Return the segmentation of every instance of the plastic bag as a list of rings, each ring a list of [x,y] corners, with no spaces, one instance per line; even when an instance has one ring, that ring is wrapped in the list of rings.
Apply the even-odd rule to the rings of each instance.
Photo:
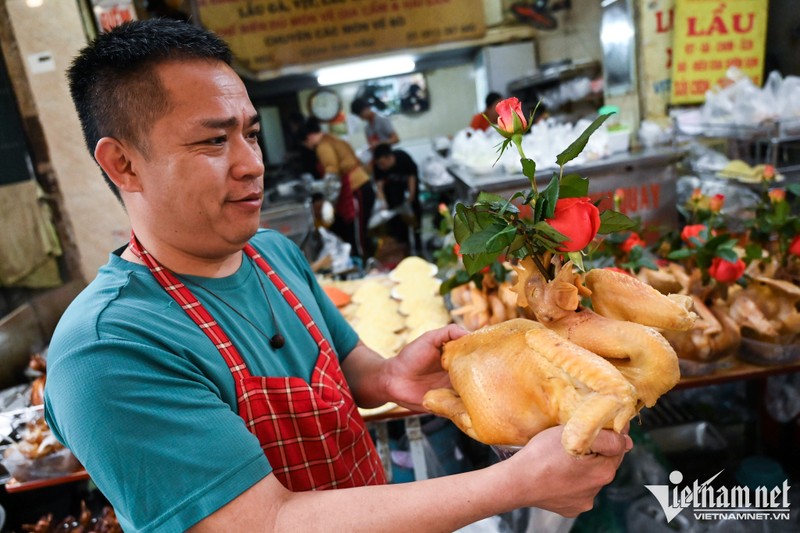
[[[786,375],[774,376],[768,378],[767,383],[767,389],[765,397],[765,407],[770,416],[775,420],[781,423],[786,423],[797,417],[800,413],[800,374],[790,374]]]

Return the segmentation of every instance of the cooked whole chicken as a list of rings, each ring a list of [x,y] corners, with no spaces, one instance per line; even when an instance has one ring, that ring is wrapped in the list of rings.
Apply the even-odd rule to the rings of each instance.
[[[425,395],[423,405],[435,413],[451,419],[460,429],[473,438],[487,444],[523,445],[538,432],[555,425],[565,424],[561,442],[568,452],[579,455],[589,452],[591,443],[602,428],[611,428],[619,432],[635,414],[635,393],[633,388],[609,362],[568,341],[533,320],[515,319],[481,329],[444,346],[442,365],[449,372],[452,388],[431,390]]]
[[[450,376],[452,388],[431,390],[426,394],[423,405],[433,412],[449,418],[468,435],[487,444],[520,445],[542,430],[559,423],[565,425],[562,443],[567,451],[577,455],[587,453],[596,434],[604,427],[620,431],[642,406],[650,407],[680,380],[678,358],[669,343],[655,328],[690,329],[697,317],[691,310],[691,297],[667,297],[634,277],[610,271],[587,275],[587,288],[573,271],[571,262],[564,264],[553,281],[547,282],[529,257],[514,267],[518,278],[513,288],[519,307],[530,309],[537,321],[518,319],[486,327],[445,345],[441,363]],[[590,296],[599,312],[580,306],[582,296]]]
[[[609,270],[589,272],[599,275],[590,277],[593,291],[581,285],[579,276],[573,273],[571,262],[566,263],[552,281],[547,282],[526,258],[517,268],[518,278],[516,286],[520,300],[530,307],[539,322],[578,345],[611,361],[635,388],[640,407],[652,407],[660,396],[672,388],[681,379],[677,355],[669,343],[655,328],[689,329],[697,316],[690,311],[691,299],[668,298],[632,276]],[[591,296],[592,303],[598,302],[603,312],[630,318],[636,322],[605,316],[579,305],[581,294]],[[625,305],[633,306],[635,313],[623,312]]]

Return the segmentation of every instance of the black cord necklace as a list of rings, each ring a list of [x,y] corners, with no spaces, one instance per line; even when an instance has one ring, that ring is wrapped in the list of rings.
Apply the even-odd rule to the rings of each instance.
[[[271,336],[267,335],[262,329],[227,301],[205,286],[182,276],[178,276],[181,280],[201,289],[225,305],[237,315],[249,324],[265,338],[266,338],[273,349],[281,349],[285,344],[285,339],[278,329],[278,325],[271,302],[266,292],[265,288],[258,271],[253,264],[253,261],[246,257],[251,266],[258,281],[265,299],[268,305],[276,331],[275,335]]]

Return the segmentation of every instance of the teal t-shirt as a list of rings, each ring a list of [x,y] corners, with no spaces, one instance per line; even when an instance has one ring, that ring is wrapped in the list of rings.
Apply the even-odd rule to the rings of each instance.
[[[256,438],[247,429],[237,412],[234,383],[225,361],[204,333],[161,287],[147,268],[112,254],[93,282],[73,301],[58,324],[48,350],[48,377],[45,389],[45,416],[56,437],[76,455],[114,508],[124,531],[182,531],[219,509],[272,471]],[[309,380],[320,350],[281,294],[256,265],[245,256],[240,269],[230,277],[213,279],[190,277],[217,295],[186,284],[215,318],[239,351],[253,376],[296,376]],[[302,253],[291,241],[272,230],[260,230],[251,242],[306,307],[341,359],[357,345],[357,335],[318,285]],[[286,344],[275,351],[266,338],[277,331],[258,280],[260,276]],[[223,298],[263,331],[259,331],[217,298]]]

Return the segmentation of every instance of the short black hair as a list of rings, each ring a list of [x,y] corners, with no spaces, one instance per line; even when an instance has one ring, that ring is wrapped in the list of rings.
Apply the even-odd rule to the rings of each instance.
[[[218,61],[230,65],[232,61],[232,53],[227,44],[214,33],[186,22],[172,19],[153,18],[145,20],[126,22],[100,34],[76,56],[67,72],[71,96],[79,117],[87,148],[92,155],[99,140],[106,136],[129,141],[145,153],[149,148],[146,141],[146,134],[153,123],[168,110],[170,104],[155,69],[160,64],[170,61],[197,60]],[[119,200],[120,193],[104,172],[105,180]]]
[[[388,156],[393,155],[393,149],[389,144],[385,143],[380,144],[376,145],[373,151],[373,159],[379,159]]]
[[[485,106],[487,109],[494,105],[498,102],[504,98],[500,93],[496,92],[490,92],[486,97],[485,102]]]
[[[302,144],[306,142],[311,134],[322,132],[321,122],[316,117],[308,117],[297,129],[295,132],[295,140]]]
[[[350,109],[352,114],[356,115],[360,115],[365,109],[371,107],[368,101],[364,98],[358,98],[354,99],[351,103]]]

